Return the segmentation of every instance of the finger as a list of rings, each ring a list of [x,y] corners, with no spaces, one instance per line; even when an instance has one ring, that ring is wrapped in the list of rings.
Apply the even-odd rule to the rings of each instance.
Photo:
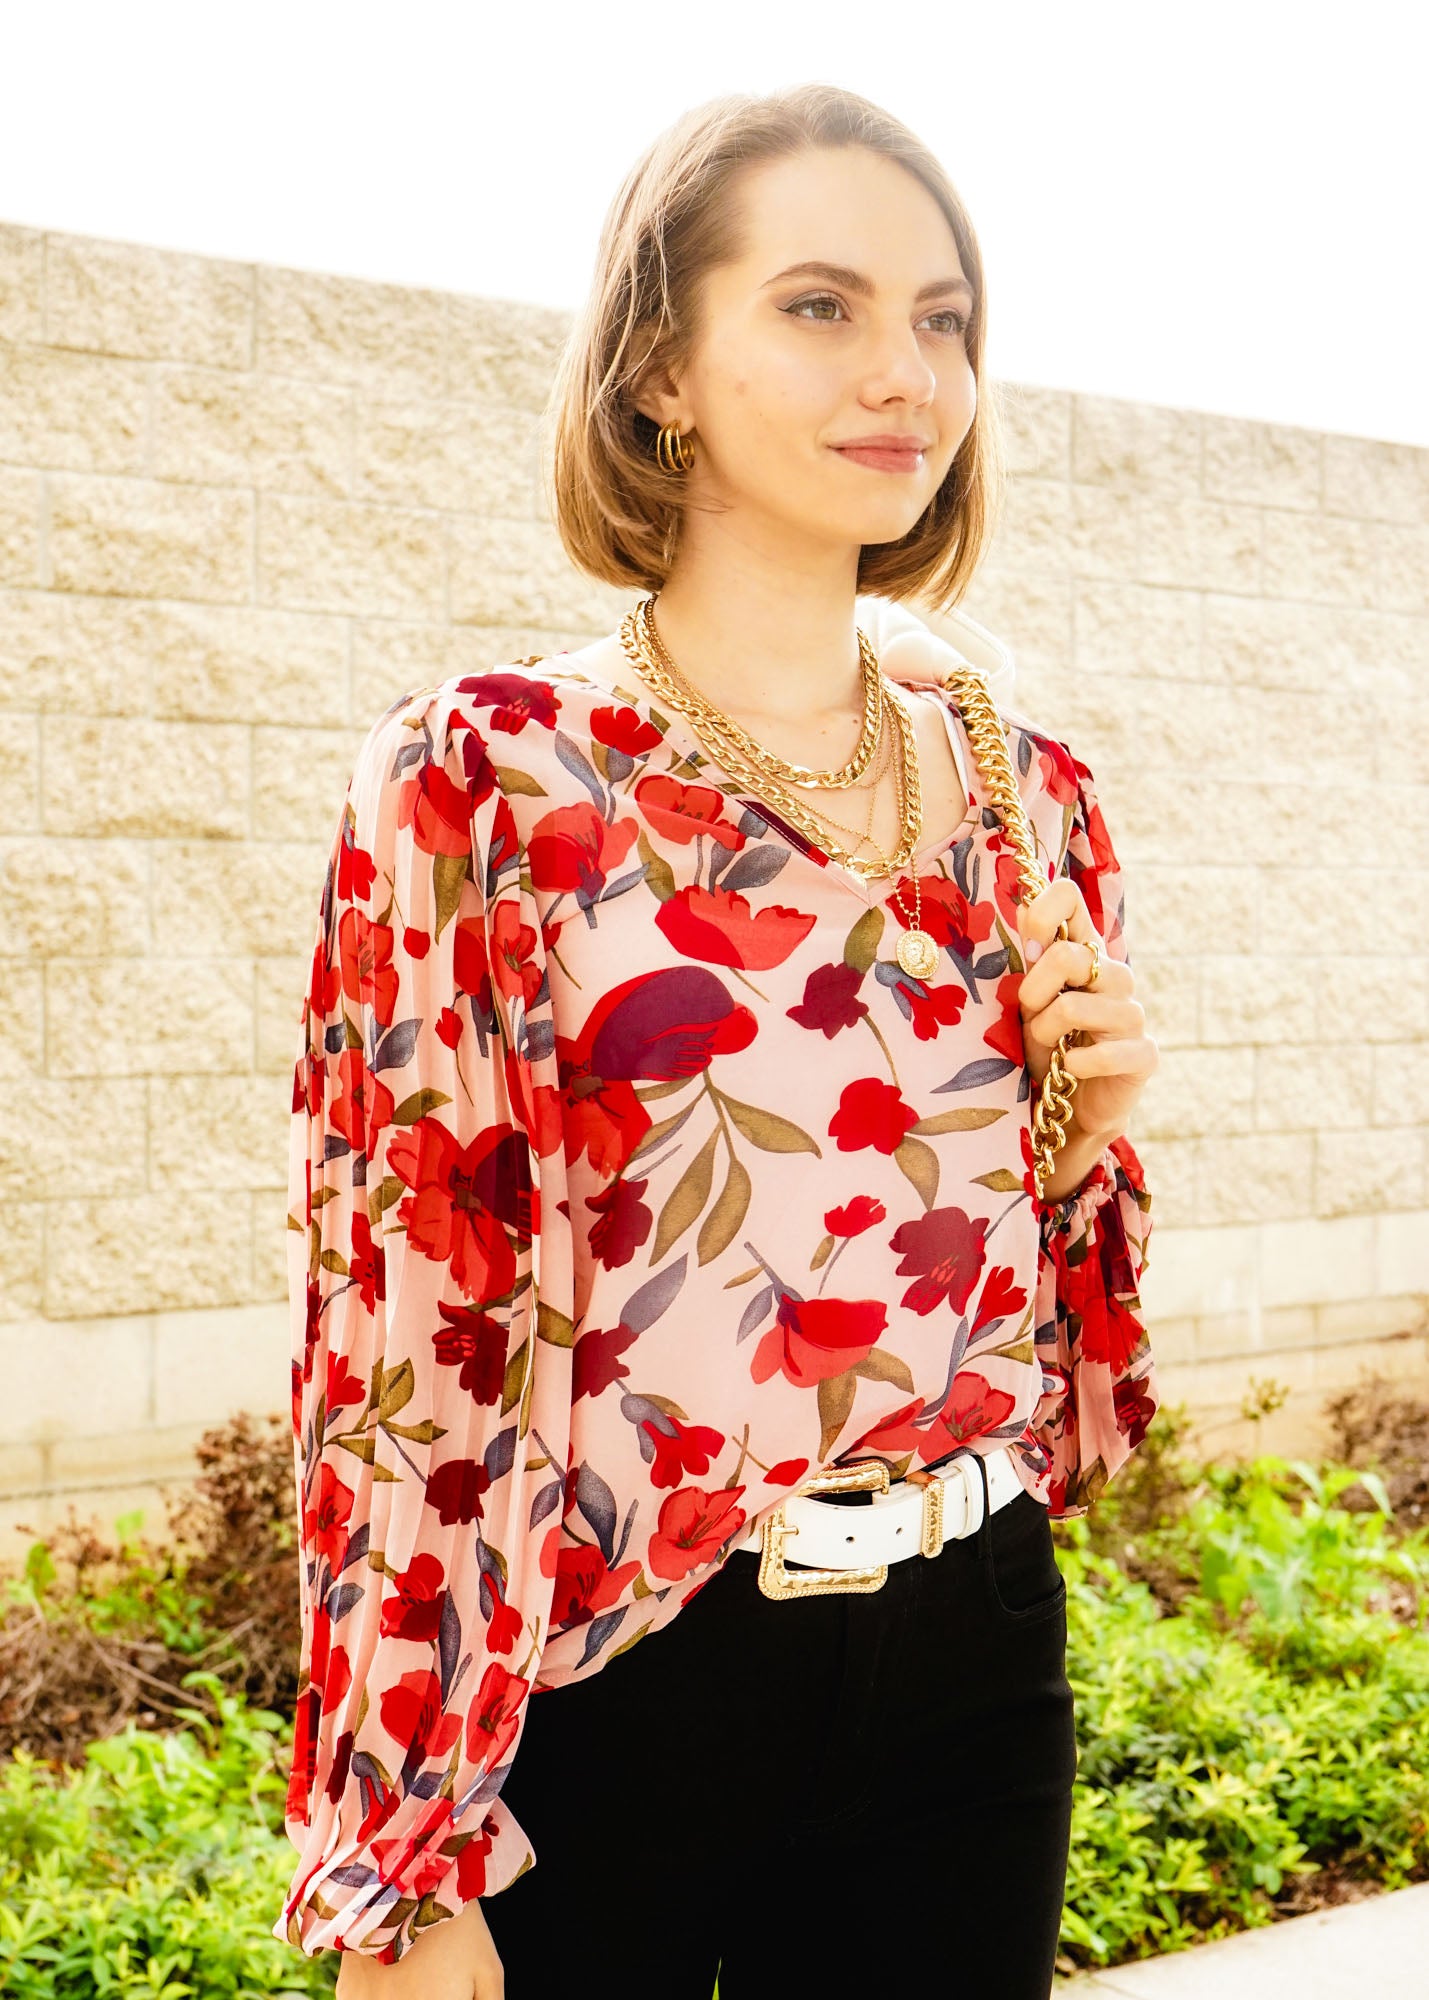
[[[1066,1034],[1092,1034],[1103,1040],[1110,1037],[1131,1041],[1147,1032],[1147,1017],[1139,1000],[1113,1000],[1110,994],[1086,994],[1071,986],[1023,1025],[1023,1033],[1043,1048],[1050,1048]]]
[[[1144,1082],[1156,1071],[1160,1053],[1153,1038],[1142,1035],[1100,1040],[1070,1047],[1064,1059],[1068,1072],[1081,1079],[1108,1076],[1117,1076]]]
[[[1078,986],[1089,992],[1112,995],[1115,1000],[1125,1000],[1135,985],[1131,966],[1119,958],[1108,958],[1104,948],[1096,986],[1087,986],[1091,970],[1091,952],[1076,938],[1066,938],[1048,946],[1017,991],[1017,1002],[1023,1011],[1023,1021],[1031,1014],[1040,1014],[1066,986]]]
[[[1067,924],[1067,935],[1086,943],[1098,937],[1080,890],[1070,876],[1057,876],[1034,902],[1019,902],[1017,909],[1017,927],[1026,943],[1038,948],[1026,955],[1030,965],[1041,956],[1041,950],[1053,942],[1061,924]]]

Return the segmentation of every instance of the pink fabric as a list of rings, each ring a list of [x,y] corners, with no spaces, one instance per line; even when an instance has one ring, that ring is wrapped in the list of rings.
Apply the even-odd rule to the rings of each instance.
[[[309,1954],[340,1947],[394,1962],[426,1925],[504,1887],[538,1856],[500,1795],[532,1693],[582,1679],[677,1616],[746,1531],[823,1466],[881,1455],[897,1475],[955,1452],[1012,1446],[1023,1484],[1058,1516],[1082,1514],[1144,1436],[1158,1398],[1137,1292],[1152,1222],[1138,1156],[1119,1138],[1076,1193],[1048,1208],[1032,1196],[1029,1091],[1017,1004],[1016,868],[950,696],[910,681],[910,699],[936,702],[976,792],[956,833],[916,856],[924,922],[943,950],[928,982],[904,975],[893,953],[904,918],[886,884],[863,884],[739,792],[676,717],[611,692],[559,654],[409,694],[374,724],[359,753],[328,865],[294,1083],[289,1234],[304,1637],[287,1828],[301,1858],[275,1932]],[[1023,716],[1004,710],[1014,769],[1050,878],[1066,861],[1112,957],[1126,958],[1122,878],[1086,766]]]

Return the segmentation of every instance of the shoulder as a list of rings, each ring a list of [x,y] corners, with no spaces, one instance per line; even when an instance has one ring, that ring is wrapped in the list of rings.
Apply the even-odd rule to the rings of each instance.
[[[500,662],[474,672],[466,671],[401,695],[370,723],[358,751],[357,765],[371,775],[398,775],[408,762],[435,757],[441,760],[471,741],[508,755],[521,737],[533,743],[553,733],[581,684],[559,667],[556,655],[549,659]]]

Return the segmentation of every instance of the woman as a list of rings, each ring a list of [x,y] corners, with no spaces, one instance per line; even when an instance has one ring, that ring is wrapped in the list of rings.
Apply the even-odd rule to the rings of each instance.
[[[999,715],[1047,888],[1020,904],[1013,854],[965,723],[947,690],[883,676],[855,626],[858,593],[951,606],[986,544],[999,459],[979,388],[985,301],[976,237],[941,168],[898,122],[848,92],[815,86],[701,106],[653,146],[617,197],[555,391],[554,514],[577,565],[640,596],[619,630],[577,651],[507,664],[406,696],[375,723],[358,757],[321,907],[292,1127],[294,1412],[304,1551],[304,1671],[288,1811],[300,1863],[275,1933],[307,1952],[342,1950],[339,1992],[533,1999],[599,1978],[665,2000],[800,1993],[825,1976],[941,1979],[1007,2000],[1047,1994],[1059,1930],[1076,1759],[1064,1605],[1048,1517],[1082,1514],[1145,1433],[1157,1396],[1136,1290],[1151,1218],[1126,1119],[1156,1059],[1127,962],[1121,876],[1086,765],[1014,710]],[[1071,1029],[1072,1120],[1039,1196],[1030,1115],[1054,1045]]]

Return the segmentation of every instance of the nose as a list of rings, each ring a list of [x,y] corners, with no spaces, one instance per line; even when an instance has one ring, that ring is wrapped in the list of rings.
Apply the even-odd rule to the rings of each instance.
[[[929,403],[936,392],[937,375],[920,347],[917,332],[906,324],[881,328],[875,326],[868,336],[868,347],[864,359],[864,400],[871,405],[900,399],[915,407]]]

